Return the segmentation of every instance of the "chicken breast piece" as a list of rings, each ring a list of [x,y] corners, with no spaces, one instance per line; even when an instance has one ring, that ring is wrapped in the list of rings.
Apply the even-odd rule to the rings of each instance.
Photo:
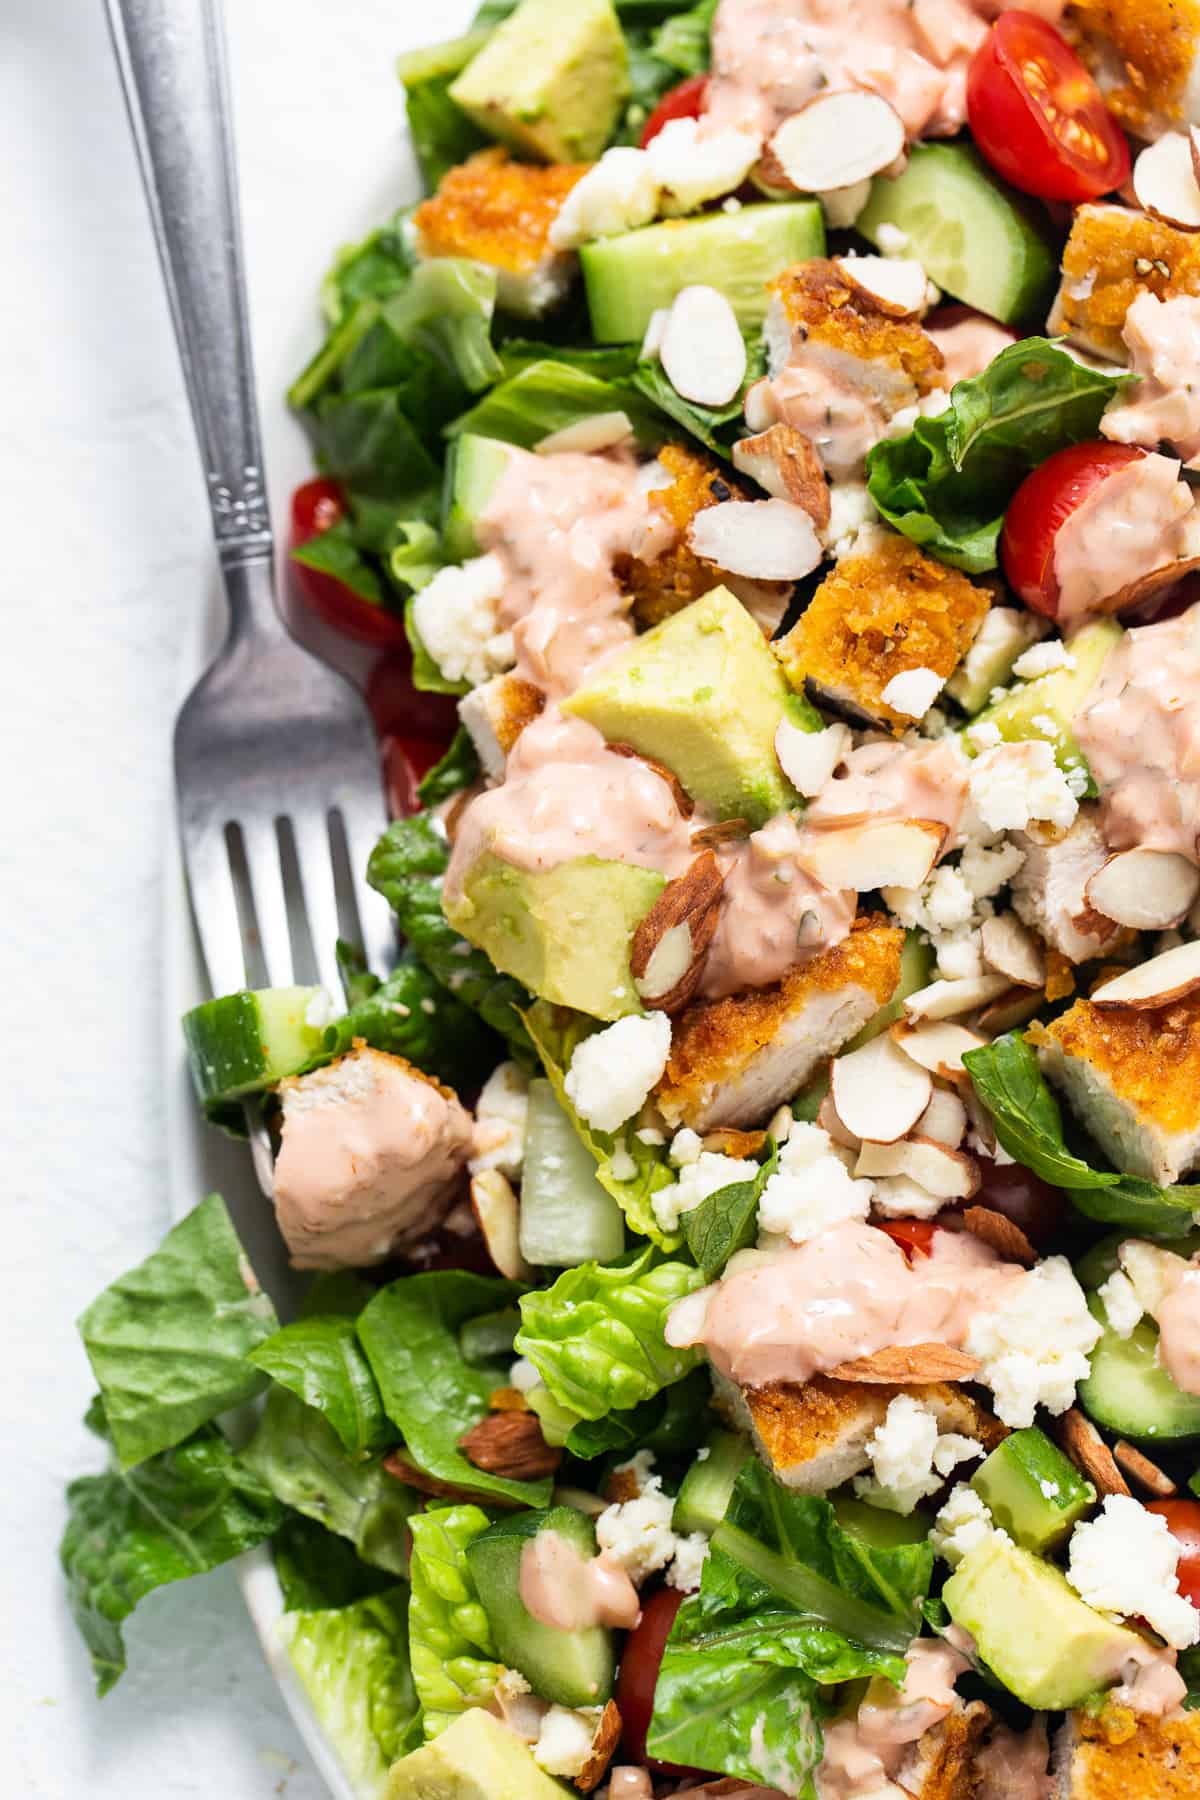
[[[506,673],[494,677],[462,696],[458,709],[460,721],[470,736],[488,782],[497,783],[503,780],[508,753],[525,727],[541,714],[545,704],[545,695],[530,682],[514,673]]]
[[[1062,28],[1098,81],[1110,109],[1135,137],[1151,140],[1170,130],[1185,130],[1190,123],[1200,123],[1200,0],[1072,0]]]
[[[1056,1737],[1052,1768],[1053,1800],[1193,1800],[1200,1791],[1200,1713],[1193,1711],[1162,1719],[1111,1707],[1096,1716],[1078,1710],[1067,1715]]]
[[[472,1119],[455,1095],[401,1058],[356,1043],[354,1050],[312,1073],[280,1082],[279,1093],[283,1109],[282,1141],[275,1167],[275,1202],[279,1226],[297,1268],[366,1267],[425,1237],[438,1225],[453,1199],[472,1144]]]
[[[990,1708],[976,1699],[968,1704],[959,1704],[938,1724],[925,1731],[907,1753],[894,1778],[899,1788],[917,1800],[975,1800],[979,1792],[976,1755],[993,1718]]]
[[[1064,1093],[1071,1110],[1119,1170],[1169,1186],[1200,1159],[1200,994],[1194,994],[1155,1010],[1103,1010],[1082,999],[1046,1027],[1031,1026],[1028,1038],[1037,1045],[1041,1064],[1049,1080]]]
[[[793,1097],[823,1060],[836,1053],[891,997],[898,982],[903,931],[863,918],[849,936],[772,985],[723,999],[692,1004],[676,1018],[668,1066],[654,1098],[671,1127],[687,1125],[701,1132],[724,1126],[746,1128],[761,1124],[779,1104]]]
[[[1069,830],[1055,841],[1046,841],[1027,833],[1013,833],[1013,842],[1023,850],[1026,859],[1011,883],[1013,906],[1020,918],[1073,964],[1097,957],[1118,935],[1121,928],[1088,907],[1084,889],[1110,855],[1099,825],[1096,805],[1082,805]]]
[[[1048,335],[1062,334],[1079,347],[1107,360],[1123,363],[1127,360],[1122,330],[1130,303],[1145,290],[1163,298],[1178,294],[1200,295],[1200,241],[1196,234],[1177,229],[1130,207],[1090,202],[1077,208],[1062,259],[1061,283],[1047,323]]]

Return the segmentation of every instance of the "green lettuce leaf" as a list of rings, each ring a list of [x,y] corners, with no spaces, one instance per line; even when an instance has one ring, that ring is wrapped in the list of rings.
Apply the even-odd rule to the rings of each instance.
[[[424,519],[397,521],[393,526],[387,552],[387,569],[393,585],[405,598],[420,591],[429,584],[444,565],[443,545],[439,533]]]
[[[441,885],[449,860],[449,846],[430,814],[424,813],[392,822],[371,853],[367,874],[369,883],[393,906],[402,933],[414,952],[437,979],[506,1041],[512,1053],[527,1065],[533,1059],[533,1048],[519,1011],[530,1003],[522,985],[498,972],[484,953],[470,945],[446,922],[441,903]]]
[[[353,1318],[342,1315],[313,1315],[285,1326],[250,1353],[250,1360],[267,1375],[325,1417],[336,1432],[347,1454],[358,1461],[395,1443],[397,1435],[384,1412],[377,1385],[358,1341]]]
[[[680,1455],[702,1446],[713,1423],[710,1412],[711,1386],[707,1369],[701,1366],[657,1395],[629,1409],[612,1411],[597,1420],[581,1420],[570,1430],[564,1446],[569,1453],[585,1461],[610,1453],[629,1453],[645,1448],[662,1457]]]
[[[468,1566],[465,1549],[491,1522],[481,1507],[466,1504],[428,1510],[412,1520],[411,1598],[409,1613],[409,1640],[412,1672],[421,1707],[424,1738],[435,1738],[457,1715],[471,1705],[485,1702],[505,1670],[496,1659],[490,1625]]]
[[[637,347],[630,345],[608,345],[555,343],[512,336],[498,347],[506,381],[533,364],[548,361],[566,364],[603,381],[615,381],[631,377],[637,365],[638,357]]]
[[[388,1416],[401,1432],[408,1454],[426,1474],[484,1496],[498,1496],[532,1506],[546,1505],[551,1485],[549,1479],[534,1482],[516,1481],[477,1469],[458,1449],[460,1437],[487,1414],[489,1394],[507,1383],[507,1364],[501,1360],[491,1364],[469,1364],[462,1355],[458,1334],[466,1320],[502,1308],[520,1294],[520,1285],[452,1269],[407,1276],[380,1290],[358,1318],[359,1337],[375,1375]]]
[[[348,1050],[356,1039],[364,1039],[371,1047],[403,1057],[427,1073],[455,1088],[470,1088],[478,1083],[502,1056],[494,1037],[481,1029],[477,1016],[440,982],[411,951],[404,952],[386,981],[325,1030],[321,1055],[308,1066],[314,1067]]]
[[[219,1413],[252,1397],[264,1387],[264,1377],[247,1361],[248,1353],[278,1328],[273,1305],[256,1280],[221,1197],[213,1193],[182,1220],[144,1262],[114,1282],[82,1314],[77,1324],[101,1392],[113,1443],[122,1464],[132,1466],[180,1442]]]
[[[346,1606],[395,1586],[395,1575],[362,1562],[348,1541],[301,1514],[289,1511],[272,1539],[271,1548],[275,1569],[283,1596],[285,1611],[311,1612]]]
[[[554,1398],[584,1419],[599,1420],[614,1409],[628,1409],[650,1399],[698,1365],[699,1351],[668,1347],[663,1332],[669,1309],[680,1299],[705,1284],[701,1272],[689,1264],[667,1260],[650,1245],[606,1267],[590,1262],[565,1270],[549,1288],[530,1291],[521,1300],[522,1325],[514,1344],[518,1353],[532,1361]]]
[[[329,528],[292,549],[290,553],[292,560],[320,573],[328,575],[340,582],[360,598],[373,605],[385,607],[385,592],[377,570],[359,548],[352,520],[344,517]]]
[[[243,1453],[243,1461],[281,1502],[348,1540],[362,1560],[401,1576],[406,1572],[405,1541],[409,1517],[420,1500],[414,1492],[384,1470],[381,1460],[354,1460],[345,1452],[339,1437],[323,1415],[282,1386],[272,1386],[256,1433]]]
[[[1034,336],[1004,349],[980,375],[955,384],[946,413],[918,420],[910,433],[878,444],[867,457],[868,491],[883,516],[901,532],[942,560],[975,574],[996,567],[998,536],[1007,504],[1023,477],[1056,450],[1096,436],[1102,411],[1131,376],[1088,368],[1050,340]]]
[[[685,10],[672,13],[652,36],[650,48],[653,55],[669,65],[680,76],[693,76],[707,71],[711,61],[711,33],[718,0],[700,0],[697,4]]]
[[[399,211],[385,224],[358,243],[343,247],[337,254],[321,288],[322,309],[329,327],[335,328],[353,313],[361,301],[368,299],[386,299],[406,285],[417,262],[410,207]]]
[[[355,1792],[363,1800],[384,1800],[390,1764],[421,1743],[419,1709],[409,1662],[407,1636],[408,1587],[399,1584],[381,1594],[338,1609],[289,1613],[281,1623],[281,1636],[293,1666]]]
[[[121,1625],[142,1598],[156,1587],[206,1572],[258,1545],[280,1526],[283,1511],[262,1479],[239,1459],[217,1427],[206,1425],[181,1443],[128,1469],[113,1464],[104,1474],[76,1479],[67,1488],[68,1520],[59,1550],[72,1613],[91,1655],[99,1695],[107,1693],[127,1667]],[[88,1421],[95,1428],[99,1417],[93,1409]]]
[[[491,389],[476,405],[456,418],[447,430],[451,437],[466,433],[482,435],[530,449],[544,437],[596,414],[622,410],[628,415],[639,443],[644,449],[655,449],[664,439],[663,421],[636,384],[623,380],[604,380],[575,363],[555,358],[525,364],[516,374]]]
[[[687,1246],[707,1281],[714,1280],[734,1253],[753,1244],[756,1240],[758,1205],[764,1187],[778,1166],[778,1149],[772,1139],[766,1160],[760,1165],[750,1165],[755,1171],[748,1179],[725,1186],[680,1217]]]
[[[446,173],[489,142],[485,135],[449,96],[449,89],[459,72],[485,44],[491,32],[486,27],[400,57],[397,71],[405,89],[406,109],[412,144],[427,190],[435,190]]]
[[[381,979],[368,968],[365,955],[360,946],[339,938],[336,943],[335,952],[344,999],[349,1010],[375,993],[381,985]]]
[[[766,372],[766,357],[760,333],[746,338],[747,372],[738,395],[724,407],[712,408],[687,400],[676,391],[657,359],[640,362],[633,377],[633,385],[658,411],[686,431],[716,455],[728,462],[734,441],[745,435],[743,412],[745,392]]]
[[[471,785],[480,775],[480,762],[472,739],[466,728],[460,725],[444,755],[428,771],[418,785],[418,796],[423,806],[430,807],[438,805]]]
[[[495,306],[496,274],[488,265],[462,258],[438,257],[419,263],[407,285],[383,305],[383,315],[399,342],[423,352],[469,393],[481,392],[502,377],[502,366],[491,341],[491,324]]]

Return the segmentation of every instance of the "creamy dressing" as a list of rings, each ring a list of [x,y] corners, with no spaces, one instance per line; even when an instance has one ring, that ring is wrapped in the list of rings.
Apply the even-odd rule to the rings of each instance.
[[[1200,862],[1197,844],[1200,833],[1200,606],[1171,619],[1128,631],[1107,659],[1094,689],[1073,728],[1100,791],[1101,820],[1106,841],[1114,850],[1138,846],[1179,853]]]
[[[1123,1705],[1146,1716],[1162,1718],[1175,1713],[1181,1706],[1187,1692],[1187,1685],[1176,1669],[1177,1653],[1173,1650],[1143,1642],[1137,1651],[1125,1659],[1119,1673],[1121,1677],[1120,1684],[1112,1690],[1110,1698],[1118,1705]]]
[[[989,1742],[976,1755],[976,1769],[980,1784],[976,1800],[1050,1800],[1053,1791],[1048,1770],[1049,1746],[1044,1722],[1038,1717],[1025,1731],[1018,1733],[1001,1724],[994,1726]]]
[[[814,1774],[819,1800],[881,1800],[892,1795],[903,1796],[904,1790],[891,1782],[907,1751],[928,1730],[940,1723],[956,1705],[954,1682],[969,1666],[967,1659],[942,1640],[916,1639],[909,1645],[905,1681],[898,1691],[882,1680],[872,1682],[854,1719],[843,1719],[826,1728],[823,1759]]]
[[[1120,468],[1103,480],[1069,515],[1055,536],[1053,568],[1059,591],[1057,617],[1060,626],[1076,623],[1091,614],[1111,611],[1122,590],[1146,576],[1200,551],[1200,524],[1190,487],[1180,479],[1179,461],[1153,453]]]
[[[942,327],[926,325],[925,330],[942,355],[945,367],[941,380],[944,387],[948,390],[957,382],[971,378],[983,372],[1000,352],[1016,341],[1011,332],[982,316],[973,316]]]
[[[1160,441],[1168,443],[1183,461],[1193,467],[1200,452],[1200,299],[1185,294],[1162,300],[1148,290],[1141,292],[1128,308],[1122,332],[1138,380],[1101,419],[1101,433],[1113,441],[1155,447]]]
[[[1191,1266],[1179,1272],[1155,1310],[1155,1317],[1159,1327],[1158,1357],[1160,1362],[1179,1388],[1191,1394],[1200,1394],[1200,1268]]]
[[[867,452],[891,432],[893,416],[918,402],[917,385],[902,370],[796,336],[785,360],[775,373],[757,383],[746,396],[746,421],[759,431],[780,420],[803,433],[815,447],[825,471],[835,481],[862,476]]]
[[[803,1384],[814,1374],[887,1347],[932,1342],[961,1346],[973,1317],[998,1307],[1023,1273],[969,1234],[934,1231],[931,1254],[909,1261],[888,1235],[864,1223],[846,1222],[797,1247],[747,1258],[721,1281],[677,1303],[667,1320],[666,1340],[675,1347],[702,1345],[718,1371],[742,1385],[754,1387],[781,1381]]]
[[[734,127],[769,135],[778,124],[823,90],[861,89],[882,94],[898,112],[910,137],[954,134],[965,122],[966,69],[971,55],[986,35],[985,7],[960,0],[788,0],[720,0],[713,27],[711,80],[706,105],[714,130]]]
[[[784,813],[742,842],[724,847],[718,854],[725,878],[718,926],[707,956],[700,990],[707,997],[719,997],[778,981],[790,969],[847,936],[856,913],[857,897],[853,891],[832,891],[815,882],[798,864],[807,836],[793,816]]]
[[[649,1773],[643,1767],[623,1765],[610,1769],[608,1788],[608,1800],[653,1800],[653,1787]]]
[[[551,1529],[542,1529],[522,1547],[518,1590],[525,1609],[542,1625],[565,1631],[577,1631],[599,1626],[629,1630],[635,1627],[641,1614],[638,1593],[625,1569],[602,1553],[587,1559],[564,1536]]]
[[[884,741],[865,744],[851,751],[808,808],[806,819],[812,822],[864,815],[910,819],[930,819],[948,826],[951,842],[956,835],[967,793],[968,765],[955,743],[948,739],[906,744]]]

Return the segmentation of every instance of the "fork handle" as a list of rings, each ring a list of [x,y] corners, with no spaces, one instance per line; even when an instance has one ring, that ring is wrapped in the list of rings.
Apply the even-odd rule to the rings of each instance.
[[[263,473],[240,235],[230,107],[220,0],[107,0],[109,22],[205,473],[213,530],[235,624],[277,622],[270,576],[273,546]]]

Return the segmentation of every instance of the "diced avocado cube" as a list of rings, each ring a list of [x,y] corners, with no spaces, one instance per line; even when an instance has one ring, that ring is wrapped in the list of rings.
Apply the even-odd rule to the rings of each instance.
[[[822,255],[825,247],[821,209],[814,200],[745,206],[735,213],[715,213],[696,218],[670,220],[583,245],[580,256],[593,334],[598,343],[640,343],[655,310],[669,306],[681,289],[694,284],[712,286],[726,296],[743,328],[762,324],[769,304],[768,283],[791,264]]]
[[[488,134],[524,152],[551,162],[589,161],[599,156],[612,134],[629,89],[628,58],[623,32],[610,0],[574,0],[566,7],[558,0],[522,0],[449,89],[451,99]]]
[[[994,1523],[1008,1532],[1024,1548],[1042,1555],[1062,1543],[1080,1518],[1096,1501],[1096,1490],[1052,1442],[1036,1426],[1015,1430],[982,1463],[969,1482],[990,1510]]]
[[[190,1010],[181,1019],[193,1081],[200,1100],[206,1104],[229,1101],[264,1090],[302,1069],[322,1048],[325,1026],[308,1023],[307,1012],[324,991],[319,987],[308,986],[245,991],[213,999]]]
[[[993,723],[1004,740],[1040,739],[1053,742],[1058,765],[1066,774],[1076,768],[1087,768],[1071,727],[1095,684],[1109,655],[1124,634],[1121,625],[1112,618],[1094,620],[1075,633],[1066,646],[1075,666],[1055,670],[1017,686],[996,703],[979,714],[977,723]],[[976,754],[976,747],[969,736],[963,739],[968,754]],[[1042,727],[1049,723],[1056,728],[1053,736]]]
[[[509,462],[513,447],[494,439],[466,433],[451,442],[447,460],[443,506],[442,533],[448,560],[460,563],[479,554],[476,526]]]
[[[625,743],[673,771],[691,798],[721,819],[740,817],[756,828],[782,809],[798,805],[800,799],[782,773],[774,749],[775,730],[785,715],[801,721],[792,704],[787,683],[758,626],[729,589],[718,587],[645,633],[563,703],[563,710],[589,721],[610,741]]]
[[[1079,1598],[1058,1568],[995,1534],[984,1544],[967,1554],[945,1586],[942,1596],[954,1622],[974,1635],[980,1657],[1021,1701],[1037,1710],[1067,1710],[1115,1680],[1123,1664],[1144,1646],[1139,1635],[1105,1617]]]
[[[499,1719],[477,1706],[460,1713],[436,1739],[391,1765],[384,1800],[562,1800],[570,1791],[539,1768],[526,1744]]]
[[[629,965],[631,935],[665,886],[663,875],[640,866],[592,857],[575,859],[541,871],[525,871],[486,849],[467,872],[460,895],[445,900],[446,919],[467,939],[485,951],[499,969],[517,978],[538,996],[608,1022],[642,1010]]]

